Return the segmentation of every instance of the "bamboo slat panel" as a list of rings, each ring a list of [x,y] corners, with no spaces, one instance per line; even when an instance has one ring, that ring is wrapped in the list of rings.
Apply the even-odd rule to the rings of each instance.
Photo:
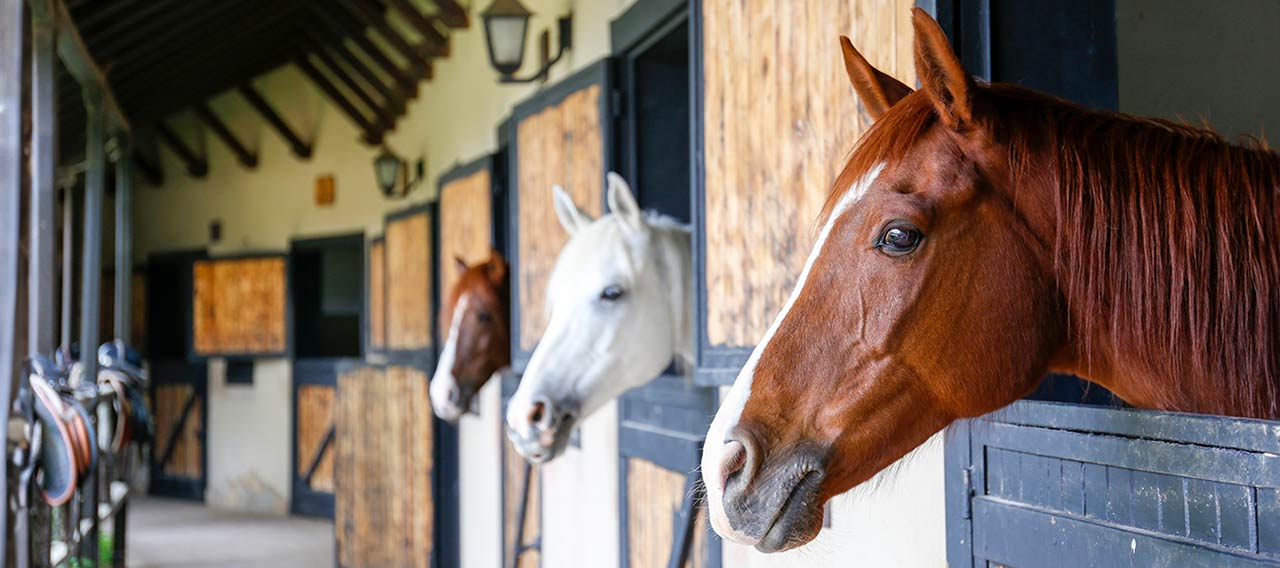
[[[510,442],[504,438],[504,477],[503,548],[504,566],[508,567],[512,566],[510,555],[513,554],[519,510],[522,498],[525,461]],[[524,529],[522,535],[522,546],[531,544],[539,540],[541,515],[540,502],[540,469],[534,466],[530,471],[530,484]],[[540,561],[538,550],[529,550],[520,556],[515,568],[538,568]]]
[[[368,309],[369,343],[371,350],[380,351],[386,347],[386,315],[385,244],[382,240],[373,242],[370,246],[369,273],[369,304]]]
[[[915,0],[815,0],[795,3],[772,0],[706,0],[703,4],[705,197],[707,332],[711,345],[748,346],[759,340],[786,301],[815,238],[815,220],[852,146],[869,125],[858,109],[855,94],[845,75],[837,38],[845,33],[874,66],[914,86],[910,10]]]
[[[194,334],[196,352],[205,355],[240,353],[278,353],[287,350],[286,305],[287,300],[285,259],[280,257],[203,260],[194,262]]]
[[[431,321],[431,301],[433,294],[430,269],[432,261],[431,228],[429,215],[424,212],[392,220],[387,223],[385,231],[386,303],[387,348],[393,350],[427,349],[432,346]]]
[[[154,390],[155,452],[163,452],[171,442],[175,445],[169,460],[161,470],[168,476],[190,478],[203,478],[203,450],[200,435],[203,419],[203,400],[196,399],[181,431],[176,431],[184,407],[194,388],[191,384],[158,384]]]
[[[428,377],[420,371],[403,367],[367,367],[347,372],[339,377],[335,447],[336,470],[335,523],[339,560],[343,566],[430,566],[433,541],[434,506],[430,483],[433,460],[431,411],[427,393]]]
[[[321,449],[324,438],[334,423],[334,388],[326,385],[303,385],[298,388],[296,414],[297,412],[297,475],[305,478],[308,470],[317,454]],[[333,474],[334,452],[331,448],[324,453],[310,482],[311,489],[318,491],[333,492]]]
[[[559,184],[571,195],[580,208],[594,216],[601,215],[604,174],[604,149],[600,126],[600,86],[592,85],[569,95],[562,102],[522,119],[517,127],[518,191],[518,232],[520,344],[523,349],[533,349],[548,321],[543,299],[545,289],[558,254],[568,239],[555,214],[552,202],[552,186]]]
[[[453,257],[459,257],[469,264],[480,262],[488,258],[492,242],[492,197],[490,172],[485,168],[465,177],[454,180],[442,187],[439,201],[441,230],[441,280],[444,291],[451,291],[460,275]]]
[[[628,543],[630,566],[637,568],[658,568],[667,566],[672,547],[683,526],[677,526],[674,520],[682,508],[686,495],[686,476],[643,459],[631,457],[627,462]],[[695,525],[694,539],[686,568],[701,568],[705,563],[705,521],[700,514]]]

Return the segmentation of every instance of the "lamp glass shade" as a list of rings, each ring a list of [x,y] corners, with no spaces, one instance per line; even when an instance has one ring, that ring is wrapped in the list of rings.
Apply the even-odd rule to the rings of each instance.
[[[523,60],[526,34],[531,13],[516,0],[496,0],[482,15],[484,22],[487,48],[492,66],[504,75],[513,75],[520,67]]]
[[[402,165],[402,160],[390,152],[384,149],[374,160],[374,166],[377,183],[384,194],[389,195],[393,194]]]

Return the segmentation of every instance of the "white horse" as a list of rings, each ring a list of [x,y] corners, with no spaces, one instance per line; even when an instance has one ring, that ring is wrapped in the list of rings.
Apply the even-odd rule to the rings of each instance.
[[[673,361],[682,373],[692,368],[692,332],[691,237],[689,229],[668,217],[641,212],[627,183],[617,173],[609,173],[607,200],[611,212],[594,221],[558,186],[553,189],[555,211],[570,238],[558,257],[545,294],[550,319],[506,412],[509,436],[518,451],[531,462],[544,463],[561,454],[575,425],[612,399],[659,376]]]

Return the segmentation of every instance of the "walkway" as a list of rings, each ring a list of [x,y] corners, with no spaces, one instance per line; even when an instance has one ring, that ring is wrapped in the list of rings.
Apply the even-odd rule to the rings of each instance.
[[[334,560],[333,528],[331,522],[306,518],[268,516],[212,510],[200,504],[183,501],[153,498],[146,498],[131,504],[129,515],[127,563],[129,567],[146,568],[173,567],[330,567]]]

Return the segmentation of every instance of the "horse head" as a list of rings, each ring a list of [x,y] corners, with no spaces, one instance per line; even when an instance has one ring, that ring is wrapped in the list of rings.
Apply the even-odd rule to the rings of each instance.
[[[660,375],[675,360],[687,363],[691,353],[689,309],[691,305],[689,230],[667,218],[641,212],[627,183],[617,174],[609,173],[607,199],[610,213],[594,220],[578,208],[560,187],[553,188],[554,204],[559,221],[571,237],[558,256],[545,294],[550,319],[507,410],[508,435],[522,455],[537,464],[561,454],[575,425],[615,397]]]
[[[508,267],[502,255],[492,249],[488,260],[469,266],[460,258],[455,258],[460,276],[450,293],[440,316],[440,332],[445,341],[435,373],[430,382],[429,393],[434,411],[443,420],[455,422],[470,409],[475,395],[496,372],[510,364],[509,305],[509,284]]]

